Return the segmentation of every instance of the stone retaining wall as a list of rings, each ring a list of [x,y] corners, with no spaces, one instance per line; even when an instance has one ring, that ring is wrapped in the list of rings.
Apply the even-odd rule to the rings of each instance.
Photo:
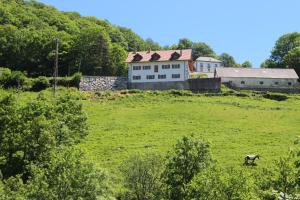
[[[83,91],[97,91],[116,90],[126,90],[127,88],[128,81],[127,77],[117,77],[99,76],[84,76],[81,81],[80,84],[80,90]]]

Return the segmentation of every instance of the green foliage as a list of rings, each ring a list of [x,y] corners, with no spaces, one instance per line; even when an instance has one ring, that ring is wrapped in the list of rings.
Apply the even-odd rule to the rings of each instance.
[[[236,65],[235,59],[230,55],[226,53],[222,53],[219,57],[219,58],[222,62],[222,65],[225,67],[235,67]]]
[[[162,199],[163,191],[161,179],[161,175],[163,168],[164,163],[162,159],[159,155],[153,154],[147,154],[143,156],[139,155],[133,155],[123,162],[120,169],[123,175],[124,179],[124,185],[127,190],[124,199],[128,199],[145,200],[143,199],[152,200],[157,200]]]
[[[178,141],[173,150],[173,151],[168,153],[166,166],[165,170],[163,174],[164,178],[164,181],[167,186],[167,191],[169,199],[178,200],[184,199],[188,196],[187,186],[191,181],[195,175],[202,171],[209,166],[211,161],[210,150],[209,151],[210,145],[206,142],[196,139],[192,136],[184,137]]]
[[[192,54],[193,60],[197,60],[196,59],[201,56],[216,57],[216,55],[215,53],[210,46],[205,43],[201,42],[194,42],[186,38],[183,38],[179,40],[178,44],[174,45],[170,47],[167,48],[172,49],[192,49]]]
[[[262,67],[267,68],[293,68],[298,74],[299,76],[300,72],[300,62],[299,58],[300,52],[300,33],[298,32],[292,32],[294,33],[289,33],[282,36],[277,40],[275,45],[271,53],[271,55],[269,59],[265,61],[262,65]]]
[[[45,199],[57,200],[66,199],[84,199],[88,200],[105,199],[109,199],[111,195],[111,192],[108,178],[106,174],[94,168],[92,164],[83,162],[84,159],[83,154],[72,148],[52,152],[50,162],[46,164],[45,168],[32,167],[33,174],[33,178],[29,180],[28,184],[26,186],[28,199],[36,200]]]
[[[207,169],[200,173],[195,176],[189,186],[189,199],[198,200],[220,200],[218,199],[227,200],[249,200],[260,199],[256,195],[257,191],[251,176],[246,175],[242,170],[232,168],[228,170],[222,170],[216,167],[212,167]]]
[[[297,170],[295,166],[295,155],[292,153],[290,153],[286,156],[282,157],[277,161],[276,162],[276,166],[275,170],[276,170],[275,176],[274,187],[278,192],[282,192],[284,195],[283,199],[287,199],[288,196],[291,197],[297,194],[296,192],[297,186],[297,179],[298,179],[297,175]]]
[[[49,87],[50,85],[49,79],[47,77],[41,76],[36,79],[34,79],[33,84],[31,90],[33,91],[37,91],[35,92],[41,91]]]
[[[247,68],[252,68],[252,63],[250,61],[246,61],[240,65],[242,66],[240,67]]]
[[[54,8],[35,1],[15,0],[10,1],[0,1],[0,66],[10,66],[12,70],[25,71],[31,76],[35,77],[40,76],[51,76],[55,54],[55,38],[59,38],[59,75],[64,76],[79,72],[88,75],[117,75],[122,74],[126,71],[124,61],[125,61],[124,52],[136,50],[145,50],[150,46],[153,48],[160,48],[158,44],[150,40],[146,41],[129,29],[115,26],[103,20],[98,19],[94,17],[83,17],[79,14],[74,12],[61,12]]]
[[[288,99],[288,97],[286,95],[282,94],[274,94],[266,93],[268,94],[263,94],[263,97],[271,100],[282,101],[284,101]]]
[[[1,85],[5,88],[17,88],[21,89],[25,88],[26,84],[28,81],[28,80],[24,73],[23,73],[19,71],[11,71],[7,69],[3,71],[1,76],[0,77],[0,85]]]
[[[0,161],[0,170],[2,171],[4,179],[20,174],[25,181],[29,178],[30,172],[27,167],[32,164],[43,165],[49,158],[51,150],[61,146],[68,146],[78,143],[87,134],[86,127],[86,117],[82,111],[82,106],[80,103],[70,96],[65,96],[55,99],[47,98],[40,96],[34,100],[26,104],[18,103],[16,97],[9,95],[1,99],[0,104]]]

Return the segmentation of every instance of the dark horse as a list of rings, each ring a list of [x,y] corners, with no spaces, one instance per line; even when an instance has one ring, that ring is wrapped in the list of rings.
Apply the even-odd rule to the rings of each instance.
[[[256,159],[259,159],[260,156],[258,155],[248,155],[244,158],[245,160],[244,165],[249,165],[249,164],[253,165],[257,164],[255,162]],[[252,161],[250,164],[249,161]]]

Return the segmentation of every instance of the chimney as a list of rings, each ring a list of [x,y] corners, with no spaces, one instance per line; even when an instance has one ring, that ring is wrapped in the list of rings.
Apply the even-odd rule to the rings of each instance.
[[[148,53],[152,52],[151,51],[151,48],[149,48],[147,52]]]
[[[133,54],[136,54],[137,53],[136,49],[134,49]]]
[[[180,56],[182,56],[182,49],[180,49]]]

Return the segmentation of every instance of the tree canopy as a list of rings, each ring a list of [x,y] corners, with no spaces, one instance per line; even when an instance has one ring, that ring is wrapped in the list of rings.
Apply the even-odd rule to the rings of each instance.
[[[0,66],[7,66],[14,70],[25,71],[31,76],[48,76],[52,75],[53,62],[55,53],[55,38],[59,38],[59,76],[69,75],[79,71],[86,75],[126,75],[125,56],[127,51],[140,50],[146,50],[150,48],[154,50],[160,49],[160,45],[151,39],[145,40],[131,30],[127,28],[112,25],[107,21],[91,17],[84,17],[77,13],[73,12],[61,12],[54,8],[35,1],[15,0],[0,0]]]
[[[300,76],[300,58],[299,60],[300,52],[300,33],[298,32],[292,32],[294,33],[289,33],[282,36],[277,40],[271,54],[270,58],[263,62],[261,66],[261,67],[266,68],[293,68]]]

